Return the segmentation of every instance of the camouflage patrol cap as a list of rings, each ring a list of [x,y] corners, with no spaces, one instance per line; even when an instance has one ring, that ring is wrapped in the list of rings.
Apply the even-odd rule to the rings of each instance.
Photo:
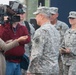
[[[70,11],[69,14],[68,18],[72,17],[70,18],[76,18],[76,11]]]
[[[41,6],[39,7],[38,7],[36,12],[32,13],[36,15],[40,13],[45,14],[49,16],[50,16],[49,9],[49,7]]]
[[[49,9],[51,14],[54,14],[58,13],[58,8],[56,7],[50,7]]]

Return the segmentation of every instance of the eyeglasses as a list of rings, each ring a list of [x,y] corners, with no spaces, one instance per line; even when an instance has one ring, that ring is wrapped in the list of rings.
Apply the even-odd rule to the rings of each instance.
[[[69,19],[74,19],[76,18],[69,17]]]

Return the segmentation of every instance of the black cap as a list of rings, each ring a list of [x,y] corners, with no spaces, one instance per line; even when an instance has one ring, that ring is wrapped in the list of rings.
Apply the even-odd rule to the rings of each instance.
[[[25,12],[22,8],[18,8],[15,12],[18,14],[22,14],[26,12],[26,10]]]

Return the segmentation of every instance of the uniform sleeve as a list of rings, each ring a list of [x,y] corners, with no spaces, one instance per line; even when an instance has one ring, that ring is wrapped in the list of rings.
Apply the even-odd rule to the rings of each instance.
[[[4,51],[10,50],[10,49],[19,45],[19,43],[15,40],[7,44],[1,39],[0,40],[0,46],[1,50],[5,50]]]
[[[74,39],[71,39],[71,43],[69,49],[70,47],[70,53],[75,56],[76,56],[76,39],[76,34],[72,34],[75,35],[75,38],[73,35],[72,38]]]
[[[31,38],[32,39],[34,35],[35,31],[35,28],[29,23],[30,28]]]
[[[35,71],[34,69],[36,68],[36,64],[40,62],[43,55],[43,50],[44,50],[44,47],[47,40],[47,36],[46,36],[47,32],[43,30],[36,30],[35,34],[34,34],[33,41],[32,41],[32,50],[31,49],[30,64],[28,68],[28,71],[30,71],[31,73]],[[46,36],[46,39],[45,36]],[[34,70],[34,71],[31,70]],[[32,69],[33,68],[33,69]]]
[[[65,43],[64,39],[65,41],[64,37],[60,47],[63,48],[61,47],[65,47]]]
[[[69,29],[68,25],[65,23],[63,23],[63,27],[64,33]]]
[[[31,59],[31,61],[34,60],[34,59],[39,57],[39,58],[43,55],[43,51],[45,44],[47,40],[47,38],[46,33],[47,35],[47,31],[41,30],[42,31],[37,31],[34,36],[32,43],[32,48],[31,52],[32,50],[31,55],[30,61]],[[44,37],[46,36],[46,38]]]
[[[73,34],[70,36],[68,36],[69,32],[70,34],[69,29],[65,34],[62,44],[61,43],[61,47],[69,48],[70,50],[70,54],[75,55],[76,55],[76,38],[75,34]],[[69,38],[72,38],[68,40],[68,38],[66,37],[65,36],[71,37]],[[67,41],[66,42],[66,40],[67,40]]]
[[[70,54],[74,55],[75,57],[76,55],[76,47],[71,47],[70,50]]]

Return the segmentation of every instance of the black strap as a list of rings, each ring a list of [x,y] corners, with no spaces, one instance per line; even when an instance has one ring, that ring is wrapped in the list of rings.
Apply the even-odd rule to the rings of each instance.
[[[6,60],[15,60],[22,59],[22,56],[13,56],[5,55]]]
[[[29,33],[30,35],[30,27],[28,22],[26,21],[24,21]]]
[[[3,55],[4,51],[4,50],[0,50],[0,51]]]

